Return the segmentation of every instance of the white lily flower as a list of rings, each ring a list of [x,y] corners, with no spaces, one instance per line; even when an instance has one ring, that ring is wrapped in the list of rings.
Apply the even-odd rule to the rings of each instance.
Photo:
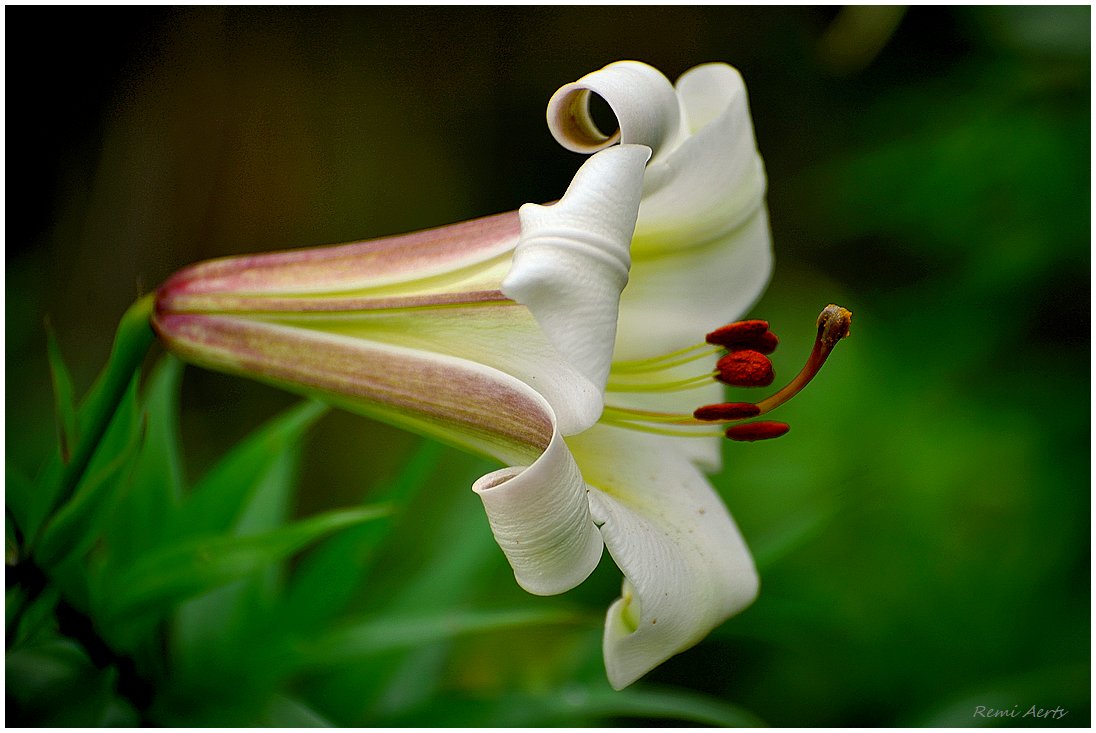
[[[722,399],[720,380],[743,385],[768,385],[772,370],[762,352],[776,343],[764,322],[746,322],[711,335],[710,344],[683,348],[714,327],[741,315],[764,289],[772,266],[761,171],[740,76],[728,66],[713,63],[690,71],[673,87],[658,71],[637,62],[620,62],[562,88],[549,104],[552,133],[568,148],[593,153],[558,203],[427,231],[348,245],[224,259],[189,267],[168,280],[159,292],[153,324],[170,349],[198,364],[268,382],[489,455],[508,466],[475,482],[494,534],[522,587],[535,594],[558,594],[579,584],[595,569],[605,545],[624,574],[624,592],[608,611],[603,651],[610,683],[620,689],[695,642],[755,598],[758,582],[750,555],[731,517],[697,465],[718,466],[719,434],[711,425],[763,414],[786,400],[817,372],[833,343],[847,332],[847,311],[820,320],[819,343],[801,377],[768,399],[755,404],[711,405],[693,417],[693,408]],[[586,107],[591,91],[604,97],[616,114],[621,130],[609,137],[595,128]],[[787,427],[764,422],[734,425],[727,437],[749,440],[779,435]],[[697,368],[721,347],[731,352],[717,364]]]

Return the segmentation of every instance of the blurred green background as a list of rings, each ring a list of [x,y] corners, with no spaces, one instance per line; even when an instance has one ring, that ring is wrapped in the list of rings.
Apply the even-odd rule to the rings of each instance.
[[[1090,716],[1090,8],[859,8],[219,9],[89,10],[7,8],[6,453],[13,469],[32,476],[55,438],[42,318],[48,314],[81,392],[102,366],[123,309],[184,264],[220,255],[361,239],[443,224],[559,197],[581,159],[555,145],[544,124],[544,105],[557,87],[613,60],[636,57],[674,77],[698,63],[720,60],[737,66],[747,83],[759,147],[767,164],[776,267],[771,287],[754,311],[781,335],[777,374],[790,377],[806,357],[818,309],[834,301],[855,311],[853,331],[812,387],[778,414],[793,430],[776,442],[726,445],[726,469],[715,480],[755,553],[762,577],[762,595],[750,609],[619,697],[606,692],[600,658],[600,616],[619,590],[619,573],[607,558],[589,582],[559,599],[536,599],[518,590],[468,486],[488,465],[363,418],[331,412],[310,431],[292,504],[299,516],[371,500],[416,465],[430,477],[396,517],[395,529],[349,607],[354,614],[379,609],[567,609],[578,622],[486,630],[341,663],[279,683],[292,691],[294,718],[253,711],[265,688],[245,685],[231,666],[196,654],[203,686],[178,685],[159,722],[246,724],[310,719],[341,724],[602,724],[704,719],[704,701],[739,708],[774,726],[981,725],[975,707],[1066,708],[1062,721],[1011,719],[1010,724],[1088,725]],[[188,476],[200,476],[234,442],[295,400],[256,384],[187,368],[183,377],[181,424]],[[8,655],[8,721],[51,722],[69,698],[56,663]]]

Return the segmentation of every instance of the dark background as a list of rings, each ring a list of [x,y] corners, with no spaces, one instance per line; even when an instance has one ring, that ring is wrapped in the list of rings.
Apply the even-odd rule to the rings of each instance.
[[[777,266],[771,288],[752,314],[772,321],[785,344],[775,358],[778,374],[793,374],[805,356],[817,310],[835,300],[857,313],[852,332],[814,386],[781,412],[793,432],[773,443],[730,446],[718,484],[757,556],[764,588],[755,606],[649,676],[649,683],[693,689],[746,708],[773,725],[971,725],[975,706],[1068,708],[1061,725],[1088,725],[1090,683],[1090,9],[1056,8],[644,8],[22,9],[6,10],[6,446],[9,463],[30,474],[54,435],[42,322],[48,313],[81,390],[105,361],[116,321],[131,302],[184,264],[219,255],[353,240],[433,226],[559,197],[581,159],[556,147],[544,125],[544,105],[557,87],[616,59],[643,59],[673,78],[700,62],[724,60],[743,72],[766,170]],[[315,429],[303,473],[298,513],[359,501],[398,470],[419,439],[357,417],[333,413]],[[291,398],[254,384],[188,369],[184,383],[183,431],[192,474]],[[539,643],[491,638],[452,652],[426,700],[470,699],[478,721],[492,725],[490,702],[530,686],[554,695],[551,671],[527,680]],[[432,533],[452,511],[466,511],[468,542],[481,542],[486,530],[456,453],[452,475],[404,533],[419,568],[394,567],[380,588],[429,572]],[[368,723],[346,681],[309,687],[316,708],[337,723]],[[608,562],[569,600],[598,614],[618,592],[616,570]],[[500,553],[486,552],[476,572],[493,579],[490,602],[536,604],[513,588]],[[412,721],[440,725],[450,722],[437,706]],[[596,659],[596,634],[581,637]]]

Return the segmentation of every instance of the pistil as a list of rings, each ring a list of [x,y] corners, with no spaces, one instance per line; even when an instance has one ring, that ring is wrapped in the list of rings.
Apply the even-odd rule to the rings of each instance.
[[[830,303],[820,314],[817,321],[817,335],[810,355],[806,363],[797,376],[777,393],[757,403],[761,414],[766,413],[785,403],[806,386],[820,370],[837,342],[848,336],[851,324],[852,313],[842,307]]]

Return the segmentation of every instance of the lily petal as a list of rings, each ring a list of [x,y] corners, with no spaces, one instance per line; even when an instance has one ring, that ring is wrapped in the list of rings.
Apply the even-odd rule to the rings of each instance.
[[[342,245],[224,258],[194,265],[174,275],[160,290],[157,306],[160,313],[237,315],[263,321],[431,351],[476,361],[512,375],[540,392],[550,402],[564,434],[581,431],[598,420],[602,401],[601,386],[594,384],[548,341],[529,311],[505,297],[499,290],[521,232],[516,211],[416,233]],[[611,349],[611,336],[601,347]],[[634,224],[635,205],[629,214]]]
[[[283,311],[267,314],[266,319],[273,322],[462,358],[496,368],[520,380],[543,396],[551,406],[561,432],[565,434],[580,432],[596,422],[602,410],[602,392],[550,344],[528,310],[496,293],[496,300],[487,302],[445,303],[404,308],[360,308],[333,299],[326,302],[323,310],[316,313]]]
[[[526,204],[520,209],[521,237],[515,249],[512,267],[501,286],[502,293],[529,308],[552,345],[597,387],[604,388],[612,359],[620,294],[627,282],[631,262],[629,251],[643,183],[643,170],[651,151],[642,145],[621,145],[598,152],[582,165],[561,201],[549,206]]]
[[[625,575],[624,593],[608,610],[604,640],[605,665],[610,682],[617,690],[628,685],[665,660],[699,642],[713,628],[751,603],[758,593],[758,576],[739,530],[707,480],[686,456],[664,445],[661,438],[600,425],[567,440],[590,488],[591,509],[610,553]]]
[[[516,211],[417,232],[346,244],[221,258],[192,265],[172,276],[160,289],[160,299],[174,311],[208,311],[229,308],[235,302],[242,306],[261,307],[262,296],[307,295],[329,293],[374,297],[495,290],[502,277],[494,274],[506,268],[520,229]]]
[[[772,267],[771,238],[764,201],[766,182],[763,164],[757,151],[745,87],[739,72],[725,64],[706,64],[687,71],[673,87],[656,69],[635,61],[613,63],[559,89],[548,106],[549,127],[558,141],[568,149],[588,153],[619,140],[647,144],[654,152],[645,172],[643,194],[631,249],[632,261],[631,284],[622,294],[616,344],[616,359],[632,359],[662,353],[696,342],[696,335],[739,317],[752,306],[768,282]],[[588,112],[589,93],[601,95],[615,112],[621,129],[613,137],[599,133]],[[696,324],[694,332],[682,324]]]
[[[752,306],[767,285],[772,269],[771,237],[764,200],[766,182],[763,164],[757,151],[744,83],[738,72],[726,64],[708,64],[692,69],[681,77],[675,87],[682,105],[687,134],[679,145],[648,166],[642,203],[633,242],[633,287],[623,293],[617,343],[617,358],[630,359],[655,354],[695,343],[695,335],[680,327],[682,323],[693,323],[702,331],[739,318]]]
[[[315,397],[345,409],[389,422],[507,463],[527,464],[539,457],[550,444],[556,431],[554,415],[543,397],[523,383],[499,370],[468,360],[324,332],[224,315],[154,314],[152,324],[167,346],[179,356],[199,365],[219,371],[242,375],[306,396]]]
[[[613,63],[560,88],[549,101],[547,113],[548,125],[553,135],[562,146],[575,152],[593,153],[615,143],[644,145],[652,149],[656,160],[662,150],[673,147],[681,130],[682,114],[674,89],[664,75],[649,65],[634,61],[622,61]],[[599,129],[590,114],[589,98],[592,92],[606,101],[616,116],[619,128],[609,136]]]
[[[657,251],[708,242],[744,225],[764,204],[766,180],[762,161],[757,150],[744,82],[737,70],[725,64],[706,64],[690,70],[679,79],[676,90],[681,102],[688,132],[679,145],[649,166],[636,242],[637,251],[643,251],[648,244]]]
[[[700,341],[705,333],[724,324],[737,320],[747,313],[763,292],[771,276],[773,261],[767,211],[762,207],[740,227],[702,245],[678,249],[666,256],[634,256],[629,287],[622,292],[617,333],[615,358],[624,360],[643,358],[685,347]]]
[[[592,519],[584,479],[564,441],[557,432],[547,449],[532,466],[505,468],[482,477],[472,488],[482,500],[495,538],[505,554],[521,587],[533,594],[550,595],[564,592],[580,584],[596,567],[602,554],[603,540]]]

